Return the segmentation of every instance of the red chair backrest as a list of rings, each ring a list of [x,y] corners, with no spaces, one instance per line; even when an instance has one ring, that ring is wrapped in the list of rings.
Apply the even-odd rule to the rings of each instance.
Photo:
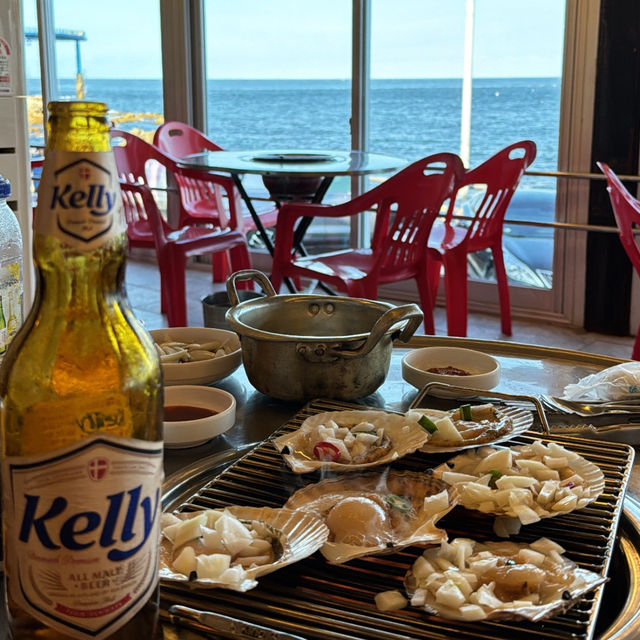
[[[129,238],[132,239],[132,234],[136,234],[137,230],[143,230],[148,232],[149,227],[152,232],[157,249],[164,247],[167,243],[167,236],[172,230],[161,215],[150,188],[143,184],[134,184],[124,180],[120,180],[121,191],[125,216],[127,222]]]
[[[110,134],[112,142],[112,149],[115,158],[118,174],[120,179],[130,183],[148,184],[148,162],[155,161],[170,171],[175,171],[175,161],[151,144],[134,134],[116,129],[111,129]]]
[[[154,145],[159,149],[173,158],[179,158],[206,150],[218,151],[222,149],[194,127],[183,123],[172,121],[159,126],[154,135]],[[187,212],[192,207],[196,207],[201,202],[211,202],[215,203],[213,210],[218,212],[220,226],[226,226],[228,222],[220,191],[215,185],[209,182],[185,177],[177,174],[176,179],[181,197],[181,203]]]
[[[483,249],[485,241],[501,237],[503,223],[508,206],[524,172],[535,159],[537,151],[536,144],[528,139],[509,145],[476,167],[466,171],[458,186],[458,190],[471,185],[483,185],[485,189],[483,196],[475,210],[473,219],[467,233],[467,240],[472,251],[474,243]],[[456,201],[452,201],[448,215],[452,215]]]
[[[447,198],[451,196],[464,171],[463,163],[457,155],[450,153],[437,153],[415,162],[397,173],[375,188],[355,198],[345,205],[353,214],[375,208],[376,214],[372,243],[373,252],[379,256],[378,265],[382,271],[394,271],[415,264],[425,252],[432,225]]]
[[[640,202],[632,196],[617,176],[606,163],[598,162],[597,164],[607,178],[607,189],[609,193],[614,215],[618,229],[618,233],[624,248],[635,269],[640,273],[640,250],[637,244],[634,232],[636,225],[640,226]]]
[[[223,149],[206,137],[203,133],[191,126],[181,122],[171,121],[159,126],[154,135],[154,145],[163,151],[170,154],[175,157],[179,158],[206,150],[218,151]]]
[[[217,222],[223,227],[228,226],[229,221],[219,188],[209,181],[184,175],[180,170],[172,157],[154,145],[131,133],[111,128],[110,133],[113,144],[112,148],[115,158],[119,178],[130,183],[149,184],[149,163],[154,160],[172,173],[180,192],[180,205],[182,210],[187,209],[194,204],[202,201],[215,203],[213,210],[218,212]],[[187,224],[181,215],[179,226]]]

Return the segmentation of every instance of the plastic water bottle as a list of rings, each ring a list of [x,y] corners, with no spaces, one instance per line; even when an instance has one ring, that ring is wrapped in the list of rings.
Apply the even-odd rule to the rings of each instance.
[[[0,360],[1,360],[11,340],[23,322],[23,245],[20,227],[16,216],[7,204],[7,200],[11,193],[10,182],[0,175],[0,316],[3,325],[0,329]]]

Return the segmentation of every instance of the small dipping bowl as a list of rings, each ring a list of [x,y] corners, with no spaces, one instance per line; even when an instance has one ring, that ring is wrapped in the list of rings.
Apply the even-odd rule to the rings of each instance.
[[[436,382],[482,390],[489,390],[497,386],[500,380],[501,368],[499,362],[491,356],[482,352],[469,349],[454,347],[426,347],[410,351],[402,359],[402,378],[420,390],[428,383]],[[429,369],[452,367],[465,371],[470,375],[445,374],[429,371]],[[443,391],[434,389],[434,394],[449,395]]]
[[[149,333],[156,344],[175,342],[190,344],[196,343],[201,344],[216,342],[226,345],[227,354],[206,360],[187,362],[162,362],[163,379],[165,387],[172,385],[208,385],[228,376],[240,367],[242,360],[240,341],[236,333],[231,331],[216,328],[198,327],[177,327],[151,330]]]
[[[165,386],[164,395],[165,419],[163,420],[164,432],[164,445],[168,448],[185,448],[199,445],[228,430],[235,425],[236,403],[234,396],[223,390],[211,387],[190,385]],[[167,419],[175,414],[188,419]]]

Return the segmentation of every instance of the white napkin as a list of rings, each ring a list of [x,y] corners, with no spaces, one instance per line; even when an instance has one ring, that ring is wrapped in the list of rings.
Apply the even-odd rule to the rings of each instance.
[[[620,400],[636,398],[640,398],[640,360],[616,365],[603,370],[595,374],[588,375],[577,382],[566,386],[563,393],[564,398],[574,400]]]

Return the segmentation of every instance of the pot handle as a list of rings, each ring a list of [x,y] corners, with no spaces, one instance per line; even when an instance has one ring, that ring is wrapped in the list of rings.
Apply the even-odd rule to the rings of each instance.
[[[377,344],[382,337],[395,325],[402,321],[406,321],[406,325],[391,338],[395,339],[397,338],[405,342],[409,340],[423,320],[423,314],[419,307],[415,304],[411,303],[390,309],[383,314],[376,322],[371,331],[366,341],[357,350],[345,350],[329,347],[329,351],[330,355],[340,356],[346,359],[359,357],[368,354]]]
[[[272,296],[276,296],[276,293],[271,282],[263,272],[253,269],[247,269],[234,272],[228,278],[226,284],[227,293],[231,306],[235,306],[240,303],[236,288],[236,281],[241,281],[252,280],[258,284],[263,290],[267,297]]]

